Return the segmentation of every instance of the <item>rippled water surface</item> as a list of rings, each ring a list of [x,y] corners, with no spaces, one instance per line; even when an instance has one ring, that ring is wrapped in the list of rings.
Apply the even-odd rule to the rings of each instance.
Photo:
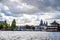
[[[0,31],[0,40],[60,40],[60,32],[45,32],[33,31],[35,32],[31,31],[32,32],[28,31]]]

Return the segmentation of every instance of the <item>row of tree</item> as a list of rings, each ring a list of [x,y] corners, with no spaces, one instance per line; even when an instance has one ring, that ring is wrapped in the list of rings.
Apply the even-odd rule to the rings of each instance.
[[[11,24],[12,25],[7,24],[6,20],[4,23],[0,23],[0,30],[6,31],[10,31],[8,30],[13,31],[18,30],[18,27],[16,25],[16,20],[14,19]],[[24,28],[26,29],[30,29],[35,30],[35,28],[32,24],[32,26],[27,25],[26,24]]]
[[[27,29],[30,29],[35,30],[35,26],[31,25],[33,26],[25,25],[26,30]]]
[[[17,26],[16,27],[16,23],[15,19],[14,19],[11,24],[12,25],[7,24],[6,20],[4,23],[0,23],[0,30],[11,30],[11,31],[15,30]]]

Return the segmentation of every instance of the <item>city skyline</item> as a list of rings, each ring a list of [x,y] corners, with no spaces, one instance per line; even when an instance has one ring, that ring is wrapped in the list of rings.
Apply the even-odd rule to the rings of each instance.
[[[0,20],[2,21],[3,20],[7,20],[8,23],[11,23],[13,19],[16,19],[17,25],[27,25],[25,24],[34,25],[38,25],[39,24],[41,19],[45,21],[51,22],[55,20],[59,22],[60,22],[60,0],[0,0]]]

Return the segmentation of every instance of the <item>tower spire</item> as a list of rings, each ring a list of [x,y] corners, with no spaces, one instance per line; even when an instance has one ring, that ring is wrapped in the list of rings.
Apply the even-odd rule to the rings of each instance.
[[[47,27],[48,23],[46,20],[46,25]]]
[[[43,25],[43,20],[41,18],[40,25],[40,26]]]

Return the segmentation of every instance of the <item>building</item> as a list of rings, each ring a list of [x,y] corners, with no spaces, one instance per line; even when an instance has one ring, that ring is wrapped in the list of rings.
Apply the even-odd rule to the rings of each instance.
[[[47,25],[46,31],[52,32],[56,32],[60,30],[57,29],[60,27],[60,24],[55,21],[53,22],[48,26]]]
[[[35,28],[35,30],[40,31],[45,31],[48,24],[47,22],[43,22],[43,20],[41,20],[39,25]]]
[[[49,22],[46,22],[42,20],[41,20],[39,25],[37,27],[36,25],[34,31],[42,31],[53,32],[60,32],[60,24],[55,21],[53,21],[52,24],[51,22],[49,26],[48,23]],[[33,31],[32,28],[28,28],[27,30],[26,26],[21,26],[17,29],[20,31]],[[31,25],[30,27],[32,27]]]

